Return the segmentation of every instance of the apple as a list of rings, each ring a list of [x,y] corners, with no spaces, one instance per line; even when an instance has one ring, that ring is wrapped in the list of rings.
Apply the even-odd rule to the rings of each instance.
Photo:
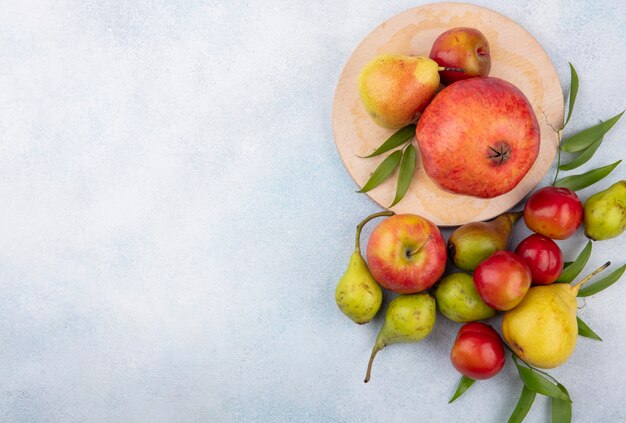
[[[475,28],[463,27],[456,27],[444,32],[438,36],[433,45],[430,52],[429,57],[438,63],[442,67],[446,67],[462,69],[466,72],[446,70],[440,72],[441,81],[444,85],[448,85],[456,81],[481,76],[483,77],[488,76],[491,66],[490,50],[488,42],[484,34]]]
[[[453,365],[460,373],[470,378],[482,380],[490,378],[494,376],[501,371],[505,363],[505,353],[502,341],[498,333],[488,325],[478,322],[473,322],[464,325],[459,331],[450,354],[450,358]]]
[[[581,202],[575,192],[567,188],[550,186],[539,189],[529,197],[524,209],[524,220],[528,228],[535,232],[550,238],[561,240],[571,237],[581,225],[583,218],[583,207]]]
[[[390,217],[378,224],[373,230],[368,242],[366,253],[367,260],[370,271],[374,278],[384,287],[395,292],[403,294],[417,293],[429,288],[441,277],[445,269],[446,259],[446,245],[441,233],[436,225],[421,216],[409,214],[401,214]]]
[[[540,144],[540,130],[534,111],[523,93],[513,85],[501,79],[490,77],[479,77],[459,81],[443,89],[426,108],[417,125],[416,134],[424,168],[428,176],[442,189],[456,193],[491,199],[510,191],[522,180],[537,158]]]
[[[523,259],[530,269],[532,277],[533,284],[543,285],[547,285],[556,281],[560,275],[563,269],[563,259],[561,250],[553,240],[542,235],[535,233],[522,240],[514,252]]]
[[[512,309],[520,303],[528,291],[531,285],[532,277],[530,269],[523,259],[510,251],[498,251],[480,264],[476,269],[473,275],[474,282],[480,296],[487,305],[498,310],[504,311]]]

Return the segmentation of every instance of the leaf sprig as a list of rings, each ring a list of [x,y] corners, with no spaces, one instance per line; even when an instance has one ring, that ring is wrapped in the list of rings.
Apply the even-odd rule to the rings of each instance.
[[[521,423],[525,418],[532,406],[537,394],[545,395],[551,398],[551,411],[553,423],[570,423],[572,412],[572,401],[568,391],[562,384],[549,374],[534,367],[529,364],[512,352],[512,359],[516,366],[523,385],[519,399],[507,423]],[[460,380],[456,392],[448,403],[451,403],[471,387],[476,380],[463,376]]]
[[[414,136],[415,132],[416,125],[413,124],[405,126],[397,131],[392,135],[379,147],[372,153],[366,156],[361,157],[363,158],[369,158],[377,156],[401,146],[407,143]]]
[[[587,263],[591,255],[592,249],[592,242],[588,241],[577,257],[573,262],[569,262],[564,268],[559,277],[555,282],[558,283],[571,283],[581,272]],[[594,295],[609,287],[619,280],[626,271],[626,263],[613,272],[591,285],[587,285],[579,290],[577,296],[580,297],[585,297]]]
[[[565,387],[550,375],[533,367],[521,359],[514,353],[512,353],[513,360],[518,370],[519,376],[523,383],[523,387],[520,397],[516,406],[508,421],[510,423],[522,422],[531,408],[537,394],[540,394],[551,397],[552,403],[552,423],[571,423],[572,403],[569,393]]]
[[[592,242],[588,241],[577,257],[573,262],[567,262],[560,276],[555,282],[558,283],[571,283],[581,272],[587,263],[591,255],[592,249]],[[591,285],[580,289],[577,295],[579,297],[584,297],[596,294],[601,291],[607,288],[617,281],[626,271],[626,265],[623,265],[610,274]],[[580,317],[577,317],[578,329],[578,335],[597,340],[602,341],[601,337],[594,332]]]
[[[626,270],[626,265],[622,266],[593,284],[580,289],[577,295],[579,297],[585,297],[589,296],[594,295],[607,288],[619,280]]]
[[[456,390],[453,396],[449,401],[448,403],[452,403],[454,401],[459,397],[465,392],[474,384],[475,380],[464,375],[463,375],[460,380]]]
[[[593,339],[600,341],[602,341],[601,337],[594,332],[580,317],[577,317],[578,335],[581,336]]]
[[[561,129],[556,130],[559,144],[556,173],[553,182],[553,186],[569,188],[574,191],[580,190],[594,184],[607,176],[620,164],[621,160],[581,174],[572,175],[558,180],[559,170],[567,171],[575,169],[588,162],[593,156],[601,144],[606,133],[617,123],[624,113],[623,111],[609,119],[598,124],[580,131],[566,139],[561,140],[561,135],[571,118],[574,108],[579,86],[579,77],[573,65],[569,62],[571,75],[567,117]],[[569,163],[561,164],[561,152],[577,154]]]
[[[404,197],[409,188],[413,178],[416,164],[416,151],[411,142],[415,134],[416,124],[410,124],[400,129],[393,134],[379,147],[374,152],[362,158],[370,158],[375,157],[397,148],[402,146],[402,148],[393,152],[379,164],[361,190],[357,191],[359,193],[365,193],[376,187],[386,180],[399,167],[398,177],[395,196],[393,202],[388,207],[392,207],[401,201]]]
[[[581,272],[587,263],[591,255],[592,249],[592,242],[588,241],[586,245],[574,261],[565,267],[556,281],[558,283],[571,283]]]

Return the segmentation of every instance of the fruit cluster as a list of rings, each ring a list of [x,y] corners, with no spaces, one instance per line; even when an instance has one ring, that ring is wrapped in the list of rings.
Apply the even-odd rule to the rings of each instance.
[[[489,75],[491,58],[488,41],[481,32],[473,28],[459,27],[442,33],[434,42],[429,58],[396,54],[386,54],[376,57],[366,64],[359,76],[359,93],[364,109],[378,125],[388,128],[401,128],[365,158],[372,158],[392,151],[378,166],[359,192],[368,192],[382,183],[399,168],[396,194],[390,208],[400,202],[409,189],[416,166],[421,165],[429,178],[442,189],[452,193],[485,198],[492,198],[507,193],[518,185],[537,160],[541,141],[540,130],[533,108],[523,93],[511,83]],[[555,132],[559,141],[557,172],[553,184],[575,190],[584,188],[607,176],[621,161],[578,175],[570,176],[557,180],[559,170],[572,170],[588,162],[602,142],[603,137],[619,120],[623,112],[599,124],[579,132],[561,143],[561,135],[571,117],[578,90],[578,74],[570,64],[572,74],[567,118],[560,130],[547,123]],[[577,154],[570,162],[561,164],[561,151]],[[419,149],[415,149],[411,140],[414,135]]]
[[[578,274],[589,257],[578,259],[564,269],[563,254],[553,239],[567,239],[583,224],[583,215],[592,214],[585,222],[585,233],[601,232],[601,238],[619,236],[626,228],[626,216],[622,215],[617,231],[613,226],[607,233],[602,227],[605,221],[594,224],[593,214],[601,203],[602,215],[612,215],[626,203],[626,181],[620,181],[608,189],[589,198],[584,207],[574,192],[566,188],[546,187],[535,192],[527,201],[523,212],[508,212],[490,221],[470,223],[457,228],[446,243],[438,227],[423,217],[410,214],[395,215],[392,211],[376,213],[363,220],[357,227],[355,250],[347,270],[336,287],[335,298],[340,310],[359,325],[369,322],[377,313],[382,303],[382,287],[399,294],[388,306],[383,326],[376,339],[368,365],[365,382],[369,382],[374,358],[379,351],[393,343],[417,342],[427,337],[435,327],[436,309],[445,317],[455,322],[466,323],[459,331],[450,354],[451,363],[464,376],[452,401],[459,396],[477,379],[487,379],[497,374],[505,364],[505,347],[511,351],[518,367],[538,372],[537,368],[549,369],[563,364],[573,353],[582,322],[576,317],[577,307],[576,297],[582,285],[611,263],[606,264],[575,285],[569,284]],[[535,232],[520,242],[513,252],[506,249],[515,224],[523,216],[527,226]],[[360,245],[361,230],[366,223],[377,217],[388,217],[375,227],[371,234],[366,251],[367,263],[362,256]],[[592,294],[617,281],[626,268],[622,268],[588,288]],[[501,329],[503,340],[493,328],[478,321],[493,318],[500,311],[504,312]],[[460,271],[443,276],[448,258]],[[559,389],[554,395],[565,392]]]
[[[387,54],[376,57],[363,68],[359,80],[359,92],[364,108],[376,123],[386,128],[399,128],[408,126],[415,133],[425,173],[441,188],[454,193],[490,198],[509,192],[518,184],[530,169],[538,156],[540,143],[540,130],[533,108],[523,93],[511,83],[488,75],[491,67],[489,44],[481,32],[472,28],[454,28],[440,35],[434,42],[429,58],[394,54]],[[414,167],[404,173],[402,164],[416,160],[413,148],[409,143],[402,154],[398,151],[393,153],[384,161],[360,192],[369,191],[391,174],[394,168],[400,164],[401,172],[395,203],[401,199],[409,185]],[[380,154],[388,150],[383,148],[369,156]],[[440,82],[447,86],[438,92]],[[461,163],[473,163],[469,167]]]
[[[437,311],[454,322],[463,323],[451,349],[450,361],[463,376],[450,403],[466,391],[476,380],[494,377],[505,365],[505,349],[509,350],[525,386],[510,421],[523,421],[537,392],[552,397],[553,421],[571,421],[571,399],[566,388],[540,369],[550,369],[565,363],[573,353],[578,335],[600,339],[577,315],[577,296],[590,296],[615,283],[626,270],[626,264],[587,288],[581,286],[611,264],[607,263],[574,285],[570,284],[581,272],[591,253],[591,240],[574,262],[564,264],[563,255],[555,240],[568,240],[584,223],[585,235],[593,241],[615,238],[626,230],[626,183],[625,179],[591,196],[583,205],[575,191],[593,184],[609,174],[619,163],[557,180],[558,170],[572,170],[589,160],[599,146],[605,133],[619,120],[621,114],[560,142],[563,128],[557,131],[560,143],[557,173],[553,185],[533,192],[520,212],[507,212],[490,221],[468,223],[454,230],[446,243],[438,227],[422,216],[385,211],[369,216],[357,226],[355,249],[346,272],[336,287],[336,303],[344,314],[360,325],[369,322],[378,312],[382,302],[382,287],[398,294],[390,303],[370,357],[365,382],[370,380],[373,360],[379,351],[392,343],[421,341],[433,331]],[[416,151],[409,140],[415,132],[425,172],[442,188],[455,193],[489,198],[503,194],[516,186],[535,161],[539,146],[539,128],[532,108],[522,93],[508,82],[487,76],[491,65],[488,42],[482,33],[472,28],[455,28],[438,36],[429,58],[394,55],[379,56],[370,62],[361,73],[359,88],[364,107],[380,126],[402,128],[368,157],[380,155],[404,144],[403,150],[388,155],[360,192],[367,192],[401,167],[394,206],[407,191],[415,165]],[[522,217],[527,227],[534,232],[509,251],[508,244],[515,225]],[[360,233],[365,224],[376,217],[387,217],[372,230],[364,260],[360,247]],[[571,116],[578,87],[578,77],[573,67],[566,126]],[[503,312],[501,334],[481,321],[495,316]],[[561,165],[561,151],[579,153],[571,162]],[[444,276],[447,258],[460,270]],[[437,94],[440,81],[449,85]]]

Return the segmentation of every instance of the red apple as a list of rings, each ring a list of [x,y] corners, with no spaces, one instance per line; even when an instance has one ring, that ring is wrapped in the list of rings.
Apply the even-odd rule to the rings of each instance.
[[[456,193],[486,198],[491,198],[508,192],[518,184],[534,163],[538,155],[540,142],[540,131],[533,109],[523,93],[513,85],[501,79],[489,77],[479,77],[456,82],[442,90],[427,107],[417,125],[416,134],[424,168],[429,177],[443,189]]]
[[[398,293],[407,294],[420,292],[432,286],[442,275],[445,269],[446,259],[446,244],[437,226],[428,220],[420,216],[409,214],[393,216],[379,223],[373,231],[368,242],[366,253],[369,269],[376,280],[384,287]]]
[[[476,269],[473,275],[475,285],[480,296],[486,304],[495,309],[503,311],[512,309],[519,304],[528,291],[530,287],[532,279],[531,273],[529,268],[522,258],[511,252],[507,251],[498,251],[481,263]]]
[[[575,192],[567,188],[550,186],[542,188],[537,191],[530,196],[524,208],[524,220],[528,228],[535,232],[553,239],[563,240],[572,236],[581,225],[583,217],[583,207],[581,202]]]
[[[439,35],[432,46],[429,57],[443,67],[459,68],[465,70],[465,72],[455,71],[440,71],[441,80],[444,85],[448,85],[456,81],[480,76],[484,77],[488,75],[491,67],[491,63],[489,45],[487,40],[483,33],[474,28],[464,27],[455,27]]]
[[[536,234],[532,234],[519,243],[515,251],[515,253],[523,259],[530,269],[532,277],[533,284],[546,285],[555,282],[561,274],[563,267],[563,259],[561,250],[553,240],[542,235]]]
[[[450,354],[450,358],[453,365],[461,374],[473,379],[487,379],[496,375],[503,367],[505,363],[504,348],[500,337],[496,331],[486,324],[478,322],[473,322],[465,325],[460,329]]]

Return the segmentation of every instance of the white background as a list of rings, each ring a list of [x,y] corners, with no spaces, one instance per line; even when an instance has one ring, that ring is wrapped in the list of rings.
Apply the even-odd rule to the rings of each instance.
[[[378,355],[369,385],[362,382],[370,350],[382,320],[358,327],[342,316],[334,304],[334,287],[346,267],[353,246],[354,224],[379,208],[356,190],[335,149],[331,128],[331,108],[336,81],[354,46],[381,21],[421,3],[413,1],[147,1],[0,1],[0,421],[149,421],[333,421],[348,422],[381,421],[481,422],[506,421],[522,388],[511,363],[494,379],[477,384],[453,405],[446,405],[459,378],[447,359],[458,326],[439,316],[433,335],[420,344],[390,346]],[[519,22],[546,48],[566,90],[569,82],[568,60],[574,63],[582,80],[576,109],[566,135],[612,116],[626,108],[626,7],[624,2],[553,1],[497,2],[479,2]],[[572,360],[551,373],[568,387],[574,401],[574,421],[625,421],[626,279],[604,292],[581,303],[580,315],[605,341],[580,340]],[[584,170],[626,158],[626,121],[619,123]],[[610,258],[616,267],[626,261],[625,237],[595,244],[586,273]],[[608,179],[579,193],[582,199],[626,176],[624,163]],[[582,233],[559,245],[571,261],[586,242]],[[548,400],[539,396],[527,421],[548,421]],[[519,223],[513,246],[529,233]]]

